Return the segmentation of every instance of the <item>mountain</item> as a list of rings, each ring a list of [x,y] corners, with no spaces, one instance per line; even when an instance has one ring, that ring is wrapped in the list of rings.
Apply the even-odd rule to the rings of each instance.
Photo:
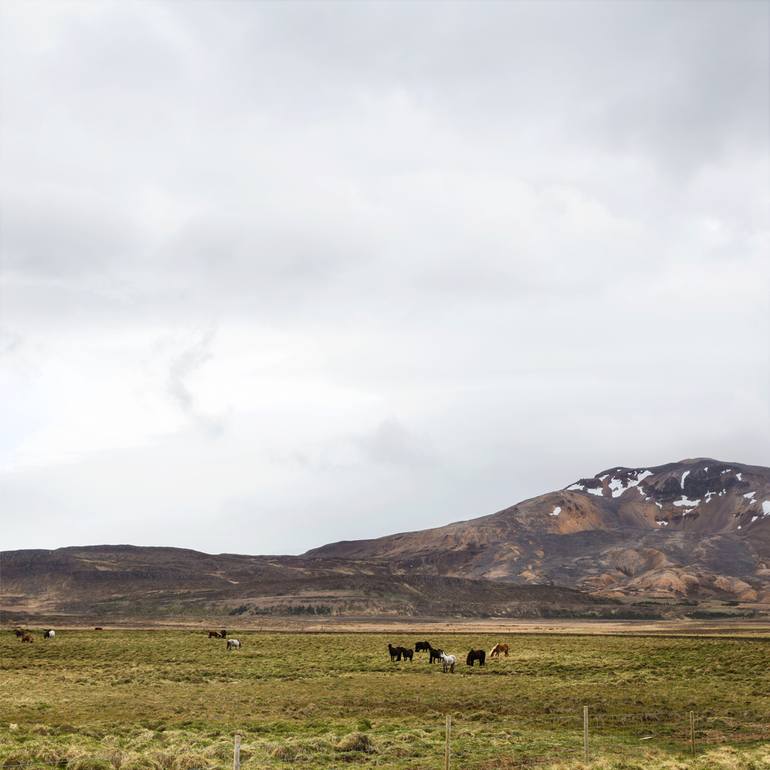
[[[389,564],[392,569],[413,574],[435,574],[527,584],[549,584],[578,587],[600,597],[711,597],[756,602],[770,602],[770,468],[699,458],[653,467],[634,468],[614,467],[574,482],[563,489],[535,497],[491,515],[438,528],[368,540],[334,543],[308,552],[307,556],[341,558]]]
[[[683,614],[696,603],[737,604],[770,610],[770,468],[696,458],[654,467],[610,469],[487,516],[427,530],[367,540],[333,543],[297,556],[210,555],[186,549],[102,546],[0,552],[0,609],[4,619],[14,622],[42,618],[100,619],[213,618],[273,615],[407,615],[643,617],[653,612]]]
[[[3,622],[41,622],[44,617],[59,622],[141,622],[160,619],[219,620],[227,626],[248,616],[445,616],[568,617],[604,614],[616,616],[619,610],[574,589],[537,585],[525,586],[449,576],[396,574],[387,564],[369,564],[332,558],[243,556],[227,554],[211,555],[185,549],[106,545],[45,550],[8,551],[0,553],[0,610]]]

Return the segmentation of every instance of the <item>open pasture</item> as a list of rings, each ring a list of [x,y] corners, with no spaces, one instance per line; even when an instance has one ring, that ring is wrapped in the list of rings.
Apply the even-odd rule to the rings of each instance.
[[[610,768],[770,768],[770,642],[760,639],[457,634],[320,634],[232,632],[243,644],[242,650],[226,651],[225,642],[198,631],[58,631],[55,639],[22,644],[7,630],[0,635],[0,763],[8,768],[60,766],[78,770],[204,770],[231,767],[233,733],[242,734],[242,770],[272,767],[333,768],[338,767],[443,768],[445,715],[452,714],[452,768],[580,767],[583,754],[583,705],[588,705],[591,765]],[[411,662],[391,663],[387,643],[413,648],[423,638],[459,657],[456,674],[445,674],[420,651]],[[489,650],[499,641],[510,644],[510,655],[468,669],[464,657],[470,648]],[[696,755],[690,756],[689,711],[696,713]]]

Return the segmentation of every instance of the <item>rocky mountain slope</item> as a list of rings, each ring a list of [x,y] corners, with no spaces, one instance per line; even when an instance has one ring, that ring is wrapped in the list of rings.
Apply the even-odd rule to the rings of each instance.
[[[644,468],[615,467],[579,480],[560,490],[529,499],[495,514],[434,529],[369,540],[337,543],[309,551],[308,556],[387,562],[395,571],[479,578],[517,583],[575,586],[602,596],[668,597],[672,596],[711,597],[770,602],[770,469],[703,458]]]
[[[0,622],[28,622],[43,618],[57,618],[59,622],[127,620],[137,622],[166,618],[189,619],[218,618],[228,626],[246,617],[273,616],[453,616],[566,617],[602,614],[616,617],[618,609],[571,588],[514,585],[483,580],[425,574],[413,575],[395,574],[387,564],[371,564],[327,558],[245,556],[226,554],[214,556],[186,549],[137,547],[124,545],[63,548],[54,551],[34,550],[0,552]]]
[[[697,600],[770,607],[770,468],[697,458],[655,467],[613,468],[487,516],[434,529],[323,546],[299,557],[210,555],[184,549],[108,546],[0,552],[0,611],[8,621],[57,616],[100,618],[213,617],[306,614],[382,615],[597,616],[640,615],[649,600],[689,606]]]

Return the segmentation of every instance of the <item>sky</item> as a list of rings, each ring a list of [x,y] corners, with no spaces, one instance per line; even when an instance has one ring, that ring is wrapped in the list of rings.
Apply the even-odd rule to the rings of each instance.
[[[763,2],[484,3],[52,2],[4,0],[0,13],[0,550],[112,543],[181,546],[210,552],[295,553],[329,542],[418,529],[483,515],[614,466],[649,466],[699,456],[770,466],[770,4]]]

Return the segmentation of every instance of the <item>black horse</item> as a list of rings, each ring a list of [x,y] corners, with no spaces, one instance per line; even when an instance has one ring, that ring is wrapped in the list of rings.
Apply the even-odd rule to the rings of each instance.
[[[400,646],[395,647],[389,643],[388,646],[391,662],[401,661],[402,659],[411,661],[413,660],[414,650]]]
[[[474,661],[478,660],[480,666],[484,666],[485,662],[486,654],[484,650],[477,650],[471,649],[468,654],[466,660],[466,664],[471,667],[474,665]]]
[[[432,664],[437,661],[441,661],[441,657],[443,653],[443,650],[430,647],[429,650],[429,663]]]
[[[428,651],[432,648],[428,641],[418,641],[415,646],[415,652]]]

